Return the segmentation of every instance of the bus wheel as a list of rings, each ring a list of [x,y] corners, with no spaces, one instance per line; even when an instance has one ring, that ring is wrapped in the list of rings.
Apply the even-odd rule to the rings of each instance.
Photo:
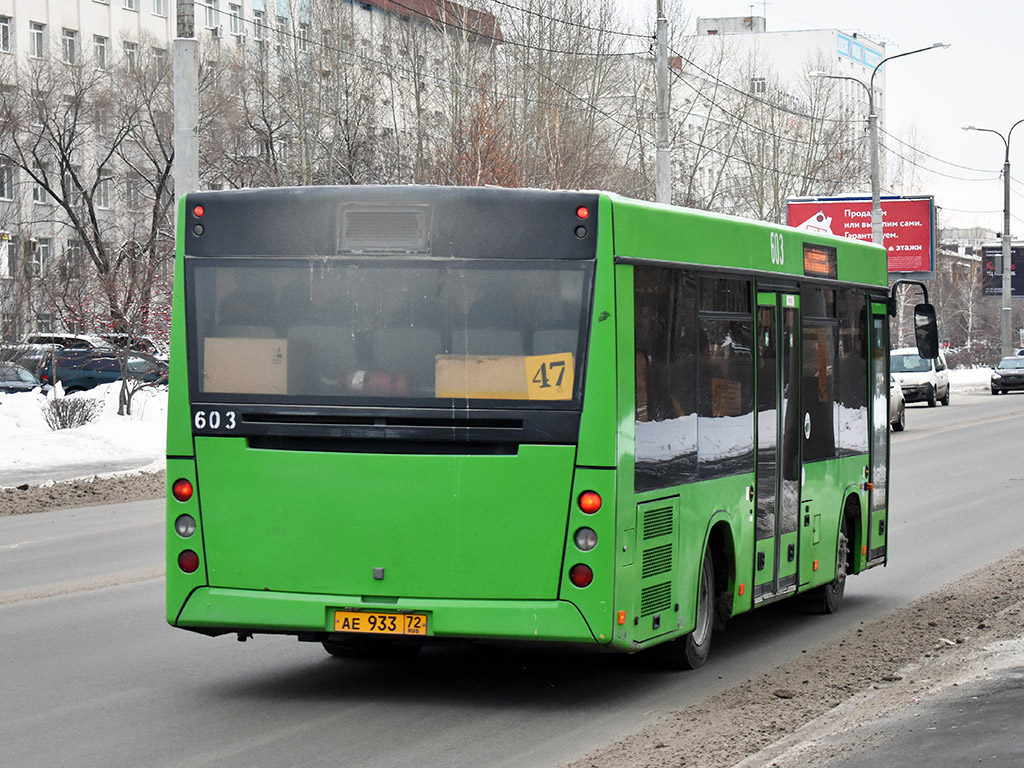
[[[386,638],[369,638],[357,636],[340,639],[330,639],[322,641],[323,648],[333,656],[343,658],[355,658],[389,660],[399,660],[412,658],[417,655],[421,648],[419,643],[396,642]]]
[[[690,634],[657,647],[661,654],[664,665],[673,669],[695,669],[703,665],[707,659],[710,649],[714,623],[715,597],[715,578],[712,558],[709,551],[705,551],[701,567],[695,628]]]
[[[823,613],[830,614],[836,613],[839,609],[843,600],[847,578],[849,541],[848,532],[848,526],[845,516],[841,526],[837,547],[836,560],[836,573],[832,582],[821,587],[821,609]]]

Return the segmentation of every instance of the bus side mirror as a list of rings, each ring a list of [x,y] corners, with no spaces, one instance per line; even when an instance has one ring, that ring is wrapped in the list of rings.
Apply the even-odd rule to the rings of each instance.
[[[936,315],[934,307],[930,304],[925,303],[915,305],[914,314],[915,335],[918,351],[921,357],[925,359],[934,359],[938,357],[938,337]]]

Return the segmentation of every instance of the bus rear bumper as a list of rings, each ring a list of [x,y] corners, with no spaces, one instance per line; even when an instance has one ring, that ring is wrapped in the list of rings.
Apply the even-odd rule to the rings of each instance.
[[[210,634],[241,633],[307,634],[335,632],[335,612],[340,609],[380,612],[425,614],[427,618],[426,638],[449,638],[560,642],[600,644],[575,604],[561,600],[507,600],[399,599],[394,602],[365,603],[358,597],[315,594],[278,593],[263,591],[203,587],[192,591],[172,625]]]

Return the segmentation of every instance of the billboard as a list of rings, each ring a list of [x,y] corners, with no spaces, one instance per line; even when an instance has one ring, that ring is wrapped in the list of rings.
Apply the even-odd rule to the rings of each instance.
[[[934,202],[932,197],[882,198],[883,241],[888,253],[888,272],[893,273],[932,273],[934,268]],[[862,197],[848,198],[828,198],[793,199],[787,202],[787,224],[811,232],[816,231],[871,242],[871,199]]]
[[[1002,249],[1001,245],[986,245],[982,247],[982,295],[987,297],[1002,296]],[[1024,277],[1016,268],[1017,264],[1024,258],[1024,244],[1011,245],[1011,299],[1024,298]]]

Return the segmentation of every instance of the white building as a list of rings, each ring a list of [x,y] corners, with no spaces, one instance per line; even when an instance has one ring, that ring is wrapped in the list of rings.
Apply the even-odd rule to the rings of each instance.
[[[816,135],[809,123],[818,120],[817,136],[827,126],[841,126],[847,137],[845,152],[855,151],[866,168],[869,159],[866,134],[871,79],[876,66],[885,58],[885,44],[834,29],[768,32],[764,17],[698,18],[696,34],[682,39],[682,54],[671,60],[680,80],[672,88],[672,113],[677,116],[677,156],[686,158],[689,151],[701,165],[691,174],[700,187],[687,193],[697,199],[708,192],[708,184],[713,181],[725,192],[714,200],[713,207],[746,215],[765,216],[766,211],[744,209],[744,204],[730,198],[730,187],[743,188],[743,183],[730,184],[728,178],[739,178],[759,161],[734,153],[742,141],[763,132],[765,145],[784,135],[791,146]],[[874,105],[881,133],[885,123],[885,69],[879,69],[873,81]],[[810,95],[813,84],[830,89],[834,106],[825,114],[817,112]],[[866,173],[860,178],[850,178],[842,189],[845,193],[866,189]],[[759,108],[770,105],[777,110],[771,117],[756,117]],[[764,167],[780,167],[775,157],[765,158]],[[812,72],[829,75],[827,87],[824,80],[813,80]],[[798,194],[831,194],[835,192],[808,189]]]

